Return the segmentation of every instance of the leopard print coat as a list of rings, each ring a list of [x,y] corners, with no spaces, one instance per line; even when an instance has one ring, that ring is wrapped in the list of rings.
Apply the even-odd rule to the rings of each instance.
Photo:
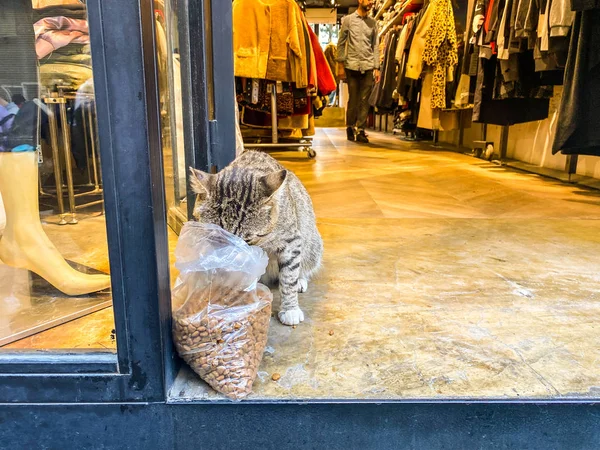
[[[428,8],[433,8],[431,24],[425,38],[425,47],[423,55],[424,62],[433,68],[432,94],[431,97],[431,108],[446,108],[446,78],[448,73],[453,71],[458,62],[457,40],[455,26],[454,15],[452,7],[451,0],[432,0]]]

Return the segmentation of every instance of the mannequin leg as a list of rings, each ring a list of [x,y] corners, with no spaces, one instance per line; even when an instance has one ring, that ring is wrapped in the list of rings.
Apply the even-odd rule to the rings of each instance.
[[[4,209],[4,207],[1,195],[0,193],[0,236],[1,236],[5,227],[6,223],[6,217]]]
[[[102,290],[110,287],[110,277],[106,275],[92,275],[84,274],[72,268],[65,260],[46,235],[41,224],[39,214],[37,161],[35,152],[24,152],[22,153],[0,153],[0,191],[3,199],[6,216],[6,226],[0,241],[0,261],[10,266],[26,269],[36,273],[62,292],[70,296],[81,295]]]

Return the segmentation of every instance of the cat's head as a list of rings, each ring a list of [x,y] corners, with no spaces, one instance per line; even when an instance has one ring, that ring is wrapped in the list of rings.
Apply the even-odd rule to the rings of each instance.
[[[230,167],[217,174],[211,174],[190,168],[190,182],[192,189],[197,195],[193,215],[198,222],[218,225],[227,231],[240,237],[250,244],[255,245],[268,240],[276,225],[279,213],[278,193],[287,178],[287,171],[283,170],[266,175],[260,176],[250,170],[234,167]]]

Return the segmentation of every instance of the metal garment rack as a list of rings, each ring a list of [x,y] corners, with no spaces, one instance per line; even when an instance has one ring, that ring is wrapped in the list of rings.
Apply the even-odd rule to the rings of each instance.
[[[507,157],[510,125],[501,126],[501,133],[499,147],[500,147],[499,154],[499,160],[502,165],[511,165]],[[568,181],[572,182],[577,173],[578,155],[566,155],[566,158],[564,171],[568,177]],[[487,135],[487,125],[484,123],[483,130],[484,141]],[[493,149],[493,142],[485,142],[491,144]],[[534,170],[533,173],[537,173]]]
[[[501,165],[513,166],[531,173],[546,175],[547,171],[541,172],[535,169],[534,166],[526,167],[522,165],[514,166],[514,162],[508,158],[508,146],[510,129],[511,125],[497,125],[500,129],[500,134],[497,147],[495,141],[488,139],[488,124],[481,123],[481,138],[472,141],[471,148],[475,157],[497,162]],[[567,181],[576,183],[577,175],[578,155],[566,155],[565,166],[563,170],[567,175]],[[454,146],[459,150],[463,149],[464,141],[465,123],[465,112],[472,111],[472,107],[454,109],[459,113],[458,141]],[[386,116],[386,121],[385,132],[387,132],[387,114],[380,114],[376,114],[373,118],[373,129],[382,131],[382,120],[384,115]],[[438,145],[438,133],[434,130],[434,145]],[[379,127],[375,124],[379,115]],[[556,178],[566,181],[562,177],[556,176]],[[392,134],[396,134],[395,128]]]
[[[278,134],[277,101],[277,89],[275,84],[268,84],[267,88],[270,92],[271,98],[271,143],[263,143],[259,141],[255,143],[244,142],[244,148],[249,149],[283,149],[287,148],[291,150],[302,151],[306,151],[309,158],[313,158],[316,157],[316,152],[312,147],[312,138],[303,138],[296,142],[280,142]]]
[[[40,195],[56,197],[58,205],[60,219],[59,225],[69,224],[73,225],[78,223],[76,216],[76,210],[98,205],[103,205],[103,199],[93,201],[83,204],[77,204],[76,199],[84,196],[97,195],[103,195],[99,174],[99,157],[96,147],[96,136],[92,112],[92,108],[88,106],[94,101],[94,94],[82,94],[86,99],[86,106],[82,106],[83,118],[83,128],[87,163],[88,183],[77,187],[89,187],[93,189],[75,194],[71,157],[71,136],[68,126],[66,106],[68,100],[63,91],[59,88],[58,96],[43,97],[43,101],[48,106],[48,115],[56,191],[55,195],[45,192],[40,185]],[[58,133],[57,114],[61,117],[62,147],[66,176],[66,185],[63,185],[62,166],[60,155]],[[69,213],[65,213],[64,197],[64,189],[66,187],[69,204]]]

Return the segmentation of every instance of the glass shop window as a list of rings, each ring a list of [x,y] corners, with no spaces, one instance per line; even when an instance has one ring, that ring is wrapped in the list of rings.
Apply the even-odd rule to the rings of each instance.
[[[283,0],[232,0],[237,122],[225,125],[238,133],[241,150],[234,164],[218,174],[193,172],[189,188],[196,193],[193,224],[174,226],[171,211],[184,201],[186,164],[183,157],[181,95],[177,33],[184,30],[175,0],[156,1],[156,36],[160,71],[163,142],[168,196],[173,293],[173,334],[176,348],[185,361],[170,393],[171,401],[244,399],[271,400],[529,399],[594,397],[600,382],[598,271],[600,200],[599,192],[514,170],[493,161],[491,141],[499,142],[502,128],[469,123],[474,105],[461,105],[465,139],[480,144],[480,132],[488,133],[483,146],[489,157],[438,143],[437,139],[459,134],[450,119],[459,117],[454,95],[449,108],[439,111],[438,125],[453,130],[432,132],[431,98],[433,71],[424,66],[424,73],[413,79],[402,75],[411,40],[433,4],[447,4],[443,18],[456,28],[457,70],[445,90],[474,89],[478,75],[470,63],[486,64],[486,76],[501,71],[469,47],[475,2],[375,0],[370,16],[377,21],[380,55],[384,64],[377,97],[363,98],[369,105],[389,94],[390,106],[368,120],[367,144],[346,126],[349,81],[328,45],[341,44],[344,31],[339,25],[311,24],[296,3]],[[541,89],[532,101],[545,107],[545,118],[510,128],[509,154],[527,153],[565,168],[566,157],[541,150],[556,123],[555,108]],[[277,13],[280,24],[294,23],[296,54],[276,55],[261,66],[258,49],[247,47],[256,36],[278,36],[272,21],[257,19]],[[498,96],[523,96],[522,84],[497,86]],[[354,13],[356,2],[337,2],[337,22]],[[309,84],[330,72],[334,85],[324,93]],[[597,160],[585,158],[587,175],[600,173]],[[272,292],[254,283],[266,269],[267,276],[260,279]],[[300,66],[309,73],[285,71]],[[539,109],[512,112],[538,114]],[[292,67],[281,61],[295,57]],[[394,51],[401,42],[408,51]],[[382,120],[391,125],[384,134]]]
[[[179,30],[177,24],[177,8],[181,6],[181,2],[168,0],[164,1],[160,0],[155,2],[155,26],[158,70],[159,98],[161,117],[161,131],[164,160],[164,170],[168,216],[168,223],[174,229],[179,229],[182,223],[187,220],[187,196],[186,177],[187,169],[184,144],[183,112],[181,82],[181,61],[179,49]]]
[[[2,2],[0,25],[0,350],[116,349],[110,280],[106,224],[103,207],[103,185],[98,143],[90,40],[85,2],[73,0],[7,0]]]

